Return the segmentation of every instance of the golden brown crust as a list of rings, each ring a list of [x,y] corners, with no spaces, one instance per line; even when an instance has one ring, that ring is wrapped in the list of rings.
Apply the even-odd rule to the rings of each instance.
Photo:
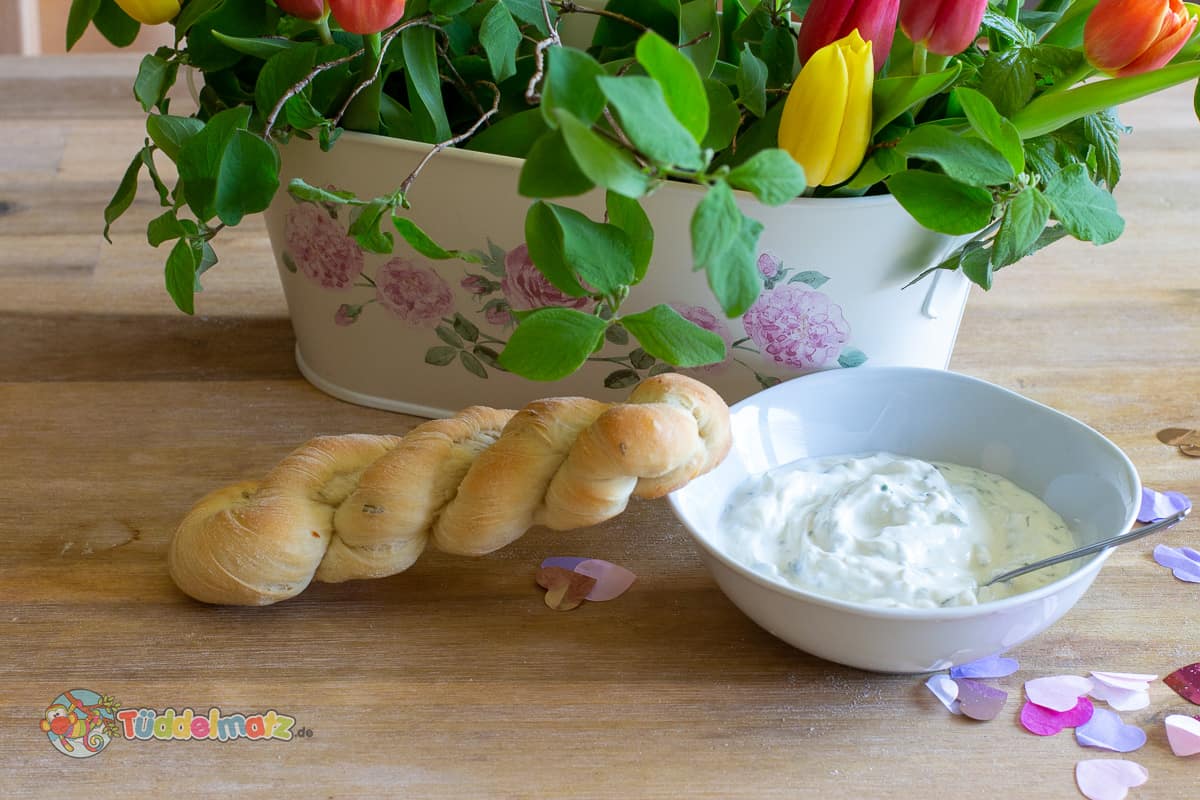
[[[553,398],[534,402],[517,412],[472,406],[450,419],[425,422],[403,437],[359,435],[317,437],[289,454],[260,482],[245,482],[222,488],[202,498],[182,521],[169,546],[168,563],[173,580],[190,596],[208,603],[267,605],[296,595],[314,579],[330,582],[389,575],[409,568],[431,540],[440,550],[477,556],[506,546],[536,523],[563,530],[599,523],[623,511],[630,496],[660,497],[714,467],[730,449],[728,409],[715,391],[691,378],[669,373],[645,380],[624,404],[611,405],[584,398]]]

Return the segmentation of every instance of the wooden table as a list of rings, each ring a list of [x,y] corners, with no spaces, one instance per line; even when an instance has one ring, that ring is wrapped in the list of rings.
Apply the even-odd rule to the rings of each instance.
[[[294,445],[317,432],[404,432],[418,421],[333,400],[306,384],[293,365],[291,333],[264,229],[257,218],[222,234],[222,265],[208,274],[195,319],[175,313],[163,288],[161,254],[145,245],[144,223],[157,212],[147,186],[108,247],[99,237],[102,209],[143,134],[130,85],[137,61],[126,56],[0,61],[0,482],[0,653],[0,793],[4,796],[232,796],[235,790],[296,797],[825,797],[829,798],[1074,797],[1073,764],[1108,753],[1081,749],[1068,732],[1047,740],[1024,733],[1016,721],[1023,679],[1101,669],[1163,673],[1200,659],[1200,587],[1176,581],[1149,557],[1155,543],[1195,544],[1200,520],[1116,552],[1082,602],[1050,631],[1015,650],[1022,671],[999,682],[1012,696],[998,720],[982,724],[949,715],[914,676],[880,676],[835,666],[794,650],[755,627],[718,592],[664,502],[641,503],[610,524],[568,535],[534,531],[506,550],[476,561],[429,554],[407,573],[385,580],[313,587],[298,599],[266,609],[207,608],[178,593],[165,572],[164,553],[172,528],[197,496],[236,477],[259,475]],[[1066,241],[1002,274],[995,290],[970,301],[953,366],[1046,402],[1095,426],[1129,453],[1149,486],[1200,495],[1200,464],[1157,442],[1155,431],[1173,425],[1200,426],[1200,298],[1196,231],[1200,136],[1187,88],[1129,106],[1124,116],[1137,130],[1122,146],[1127,176],[1117,191],[1129,232],[1105,249]],[[71,760],[53,750],[38,724],[52,698],[74,687],[110,693],[126,707],[287,713],[312,734],[287,741],[116,741],[93,759]],[[627,565],[640,575],[635,588],[619,600],[560,614],[547,610],[531,576],[541,557],[555,553],[586,554]],[[1151,771],[1137,798],[1196,798],[1200,761],[1171,755],[1161,721],[1167,713],[1200,712],[1156,682],[1149,708],[1123,716],[1148,731],[1149,743],[1132,757]]]

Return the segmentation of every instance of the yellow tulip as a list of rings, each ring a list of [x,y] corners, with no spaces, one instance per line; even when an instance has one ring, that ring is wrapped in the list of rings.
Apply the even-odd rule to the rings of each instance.
[[[778,145],[803,167],[809,186],[832,186],[848,180],[859,168],[870,141],[872,121],[872,99],[874,68],[871,42],[864,41],[856,29],[847,36],[817,50],[804,66],[791,87],[783,111],[778,136]]]
[[[131,17],[142,23],[152,25],[170,21],[180,12],[180,2],[176,0],[116,0],[117,4]]]

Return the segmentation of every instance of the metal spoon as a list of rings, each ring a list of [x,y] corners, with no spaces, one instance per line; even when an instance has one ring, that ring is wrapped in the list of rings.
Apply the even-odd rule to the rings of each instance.
[[[1065,553],[1037,561],[1001,574],[982,584],[981,588],[997,583],[1010,580],[1028,573],[1094,553],[1141,538],[1164,529],[1171,527],[1183,520],[1190,512],[1190,507],[1157,522],[1087,545],[1072,550]]]

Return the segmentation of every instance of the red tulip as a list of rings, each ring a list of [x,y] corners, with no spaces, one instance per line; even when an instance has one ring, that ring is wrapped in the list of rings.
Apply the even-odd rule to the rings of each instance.
[[[875,68],[878,72],[887,60],[895,34],[900,0],[814,0],[803,18],[799,34],[798,51],[801,62],[806,63],[816,51],[825,46],[844,38],[857,29],[863,39],[872,43]]]
[[[1090,63],[1103,72],[1118,76],[1136,75],[1163,67],[1187,43],[1198,22],[1181,0],[1100,0],[1085,23],[1084,36],[1084,51]]]
[[[988,5],[987,0],[902,0],[900,11],[900,25],[905,34],[914,42],[924,45],[929,52],[939,55],[952,56],[961,53],[969,47],[978,36],[981,22]]]
[[[320,20],[326,13],[324,0],[276,0],[276,4],[286,13],[301,19],[312,21]]]
[[[365,35],[377,33],[391,26],[404,15],[405,0],[328,0],[333,17],[346,32]]]

